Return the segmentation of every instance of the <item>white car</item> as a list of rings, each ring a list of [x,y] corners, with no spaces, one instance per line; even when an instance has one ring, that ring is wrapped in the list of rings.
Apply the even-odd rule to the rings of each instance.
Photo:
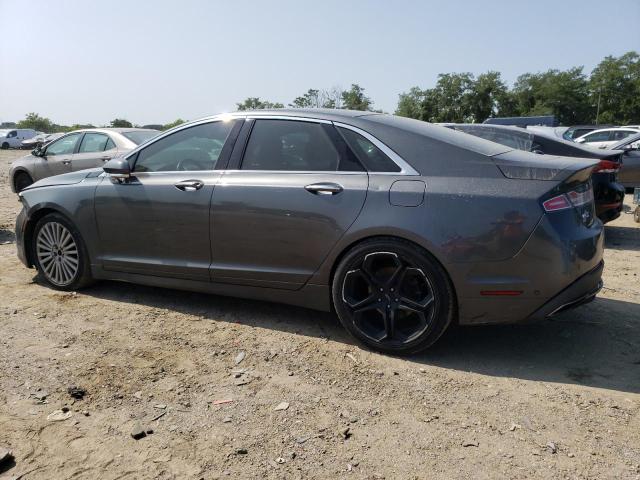
[[[0,148],[4,149],[13,148],[20,148],[23,140],[29,139],[37,135],[40,132],[37,132],[33,129],[4,129],[0,131]]]
[[[618,143],[631,135],[634,135],[640,133],[640,129],[628,127],[618,127],[614,128],[610,128],[595,130],[573,140],[578,143],[582,143],[588,146],[596,148],[608,148]]]

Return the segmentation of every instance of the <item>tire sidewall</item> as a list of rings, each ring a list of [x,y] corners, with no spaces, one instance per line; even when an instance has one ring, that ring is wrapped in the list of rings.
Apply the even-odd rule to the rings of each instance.
[[[14,178],[14,188],[17,194],[25,188],[33,183],[31,176],[27,173],[23,171],[17,172]],[[26,185],[20,187],[20,179],[24,179],[22,178],[26,178]]]
[[[91,277],[87,251],[85,245],[79,232],[71,222],[63,215],[56,213],[51,213],[38,220],[34,229],[31,241],[31,255],[39,277],[48,286],[57,290],[68,291],[72,291],[81,288],[90,282]],[[36,249],[37,237],[44,224],[54,222],[62,224],[71,234],[78,249],[79,254],[78,258],[79,264],[78,269],[74,278],[73,282],[65,286],[56,285],[48,279],[39,261]]]
[[[409,242],[392,238],[386,239],[382,238],[374,240],[365,241],[351,249],[340,262],[334,274],[332,285],[332,295],[333,305],[340,321],[350,334],[363,343],[375,350],[398,355],[406,355],[416,353],[427,348],[437,341],[451,323],[454,309],[453,294],[448,277],[437,261],[423,249]],[[428,329],[410,343],[400,346],[394,346],[381,344],[372,340],[358,330],[352,323],[350,308],[342,301],[342,287],[346,273],[359,263],[366,255],[377,251],[392,252],[405,258],[423,270],[432,286],[434,295],[434,313],[431,324]]]

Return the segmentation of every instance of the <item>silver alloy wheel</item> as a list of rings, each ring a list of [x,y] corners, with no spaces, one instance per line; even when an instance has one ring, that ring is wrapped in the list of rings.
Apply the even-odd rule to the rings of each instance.
[[[49,222],[44,224],[39,231],[37,236],[36,251],[39,263],[46,278],[55,285],[60,286],[67,286],[73,282],[77,274],[79,266],[79,252],[75,240],[67,228],[59,222]]]

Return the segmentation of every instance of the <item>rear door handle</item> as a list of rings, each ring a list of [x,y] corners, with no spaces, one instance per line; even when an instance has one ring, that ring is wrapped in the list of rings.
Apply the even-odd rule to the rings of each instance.
[[[178,182],[174,186],[180,190],[187,192],[194,191],[201,189],[204,185],[204,182],[197,180],[186,180]]]
[[[338,194],[343,191],[343,187],[341,185],[334,183],[314,183],[316,184],[311,184],[304,187],[308,192],[318,195],[334,195]]]

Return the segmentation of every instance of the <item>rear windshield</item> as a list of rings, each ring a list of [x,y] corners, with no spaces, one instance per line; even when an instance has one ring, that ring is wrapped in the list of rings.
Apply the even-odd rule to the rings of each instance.
[[[137,145],[139,145],[156,136],[161,132],[154,130],[142,130],[140,131],[132,131],[122,132],[122,135]]]

